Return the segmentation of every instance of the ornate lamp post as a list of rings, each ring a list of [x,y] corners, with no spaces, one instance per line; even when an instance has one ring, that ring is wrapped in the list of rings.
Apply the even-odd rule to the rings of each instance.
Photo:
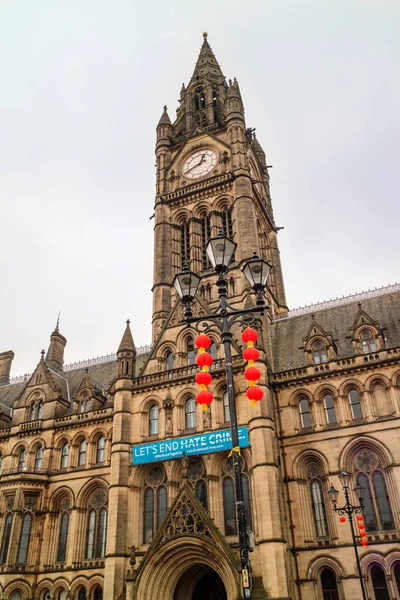
[[[359,501],[359,505],[358,506],[351,504],[349,496],[349,485],[351,474],[343,470],[338,476],[342,486],[345,498],[345,503],[342,507],[337,507],[337,502],[339,494],[339,491],[334,488],[332,483],[328,492],[333,504],[333,510],[343,517],[343,523],[345,520],[343,516],[347,515],[350,525],[353,545],[355,553],[363,600],[367,600],[366,592],[365,592],[361,569],[356,538],[355,535],[353,519],[353,515],[361,515],[361,520],[358,516],[359,522],[362,522],[362,510],[364,506],[363,499],[365,490],[362,486],[358,485],[353,489]]]
[[[228,400],[230,413],[230,424],[232,444],[232,454],[236,503],[236,511],[238,527],[243,592],[246,599],[252,599],[251,584],[249,574],[249,541],[246,526],[246,518],[242,485],[238,428],[235,400],[231,351],[232,336],[231,329],[234,323],[250,324],[255,321],[254,313],[262,313],[266,309],[264,294],[271,266],[266,260],[259,258],[256,254],[242,265],[243,272],[256,294],[256,306],[242,310],[235,309],[228,303],[227,277],[230,262],[236,248],[237,244],[226,236],[220,231],[219,235],[209,240],[206,249],[206,253],[218,277],[216,283],[218,290],[219,303],[216,309],[209,315],[198,317],[193,316],[192,305],[201,278],[186,267],[175,276],[173,283],[185,306],[185,321],[189,324],[194,323],[198,325],[202,322],[201,328],[204,333],[216,328],[220,332],[225,354],[225,364]]]

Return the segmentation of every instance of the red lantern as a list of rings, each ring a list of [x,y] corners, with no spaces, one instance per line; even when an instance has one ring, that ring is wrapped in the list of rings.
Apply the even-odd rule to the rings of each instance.
[[[207,390],[203,390],[198,393],[196,397],[196,401],[202,406],[202,410],[205,412],[207,409],[207,405],[209,405],[213,400],[213,394]]]
[[[212,380],[212,376],[207,372],[205,371],[201,371],[195,374],[195,380],[198,385],[204,385],[208,386],[210,384]]]
[[[251,346],[252,347],[247,347],[243,352],[243,356],[244,360],[248,361],[251,360],[255,361],[258,360],[259,356],[259,352],[256,348]]]
[[[200,354],[196,357],[196,364],[201,367],[207,366],[208,368],[213,363],[213,359],[211,355],[205,352]]]
[[[195,340],[195,344],[197,348],[209,348],[212,342],[209,336],[208,336],[204,334],[197,336]]]
[[[253,329],[248,327],[242,333],[242,338],[243,342],[248,343],[249,341],[253,342],[257,341],[258,337],[257,331]]]
[[[363,521],[363,516],[361,515],[357,515],[356,517],[357,521]]]
[[[368,543],[367,539],[362,539],[361,541],[361,545],[363,546],[367,546],[368,544]]]
[[[256,386],[252,386],[247,389],[246,394],[248,399],[252,401],[260,401],[263,397],[264,394],[262,389],[260,387]]]
[[[346,519],[343,515],[342,518],[341,516],[339,520],[341,523],[345,523]]]
[[[261,374],[260,370],[256,367],[247,367],[244,372],[244,374],[245,378],[249,381],[255,381],[259,379],[261,375]]]
[[[361,530],[365,529],[365,527],[363,523],[359,522],[358,524],[358,528]]]
[[[360,534],[361,537],[363,538],[367,536],[367,535],[366,531],[361,531]]]

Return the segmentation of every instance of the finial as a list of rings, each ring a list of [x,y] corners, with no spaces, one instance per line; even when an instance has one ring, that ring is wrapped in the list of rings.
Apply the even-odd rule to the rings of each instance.
[[[43,348],[41,351],[41,360],[44,360],[45,352],[45,351]]]
[[[131,325],[130,324],[130,320],[128,318],[126,322],[127,326]]]
[[[164,112],[168,111],[167,110],[167,106],[165,104],[163,108]]]
[[[207,39],[208,33],[207,32],[203,32],[203,38]]]
[[[85,369],[85,370],[86,375],[89,371],[89,369],[87,366]]]
[[[59,329],[60,315],[60,311],[59,309],[57,321],[55,329],[55,331],[57,331],[58,333]]]
[[[361,306],[361,302],[358,302],[358,308],[361,309],[362,305]]]

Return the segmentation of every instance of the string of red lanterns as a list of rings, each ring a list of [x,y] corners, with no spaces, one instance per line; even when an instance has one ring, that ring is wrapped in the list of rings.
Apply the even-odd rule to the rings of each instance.
[[[207,388],[212,381],[212,377],[209,372],[209,368],[213,362],[212,356],[206,351],[210,346],[212,342],[209,336],[202,334],[195,339],[195,344],[199,351],[196,360],[196,364],[202,369],[195,375],[195,382],[200,386],[200,391],[196,397],[196,401],[201,405],[203,412],[207,411],[209,405],[213,400],[214,396]]]
[[[263,398],[263,391],[260,387],[256,385],[261,376],[260,370],[254,366],[259,357],[259,351],[254,347],[254,343],[258,340],[258,332],[248,326],[242,333],[242,340],[247,346],[243,352],[243,358],[248,364],[244,372],[244,374],[249,386],[246,392],[246,395],[252,406],[256,406],[259,401]]]
[[[368,545],[367,534],[365,530],[365,526],[363,520],[363,516],[361,515],[357,515],[356,517],[358,529],[359,529],[359,534],[361,538],[361,545],[365,547]],[[347,519],[343,516],[338,520],[342,523],[345,523]]]

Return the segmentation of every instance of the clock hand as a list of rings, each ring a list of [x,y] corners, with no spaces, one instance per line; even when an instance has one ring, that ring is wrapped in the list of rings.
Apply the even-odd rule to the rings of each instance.
[[[186,174],[188,173],[197,167],[204,162],[205,158],[205,155],[202,155],[200,162],[195,164],[195,165],[183,173]]]

